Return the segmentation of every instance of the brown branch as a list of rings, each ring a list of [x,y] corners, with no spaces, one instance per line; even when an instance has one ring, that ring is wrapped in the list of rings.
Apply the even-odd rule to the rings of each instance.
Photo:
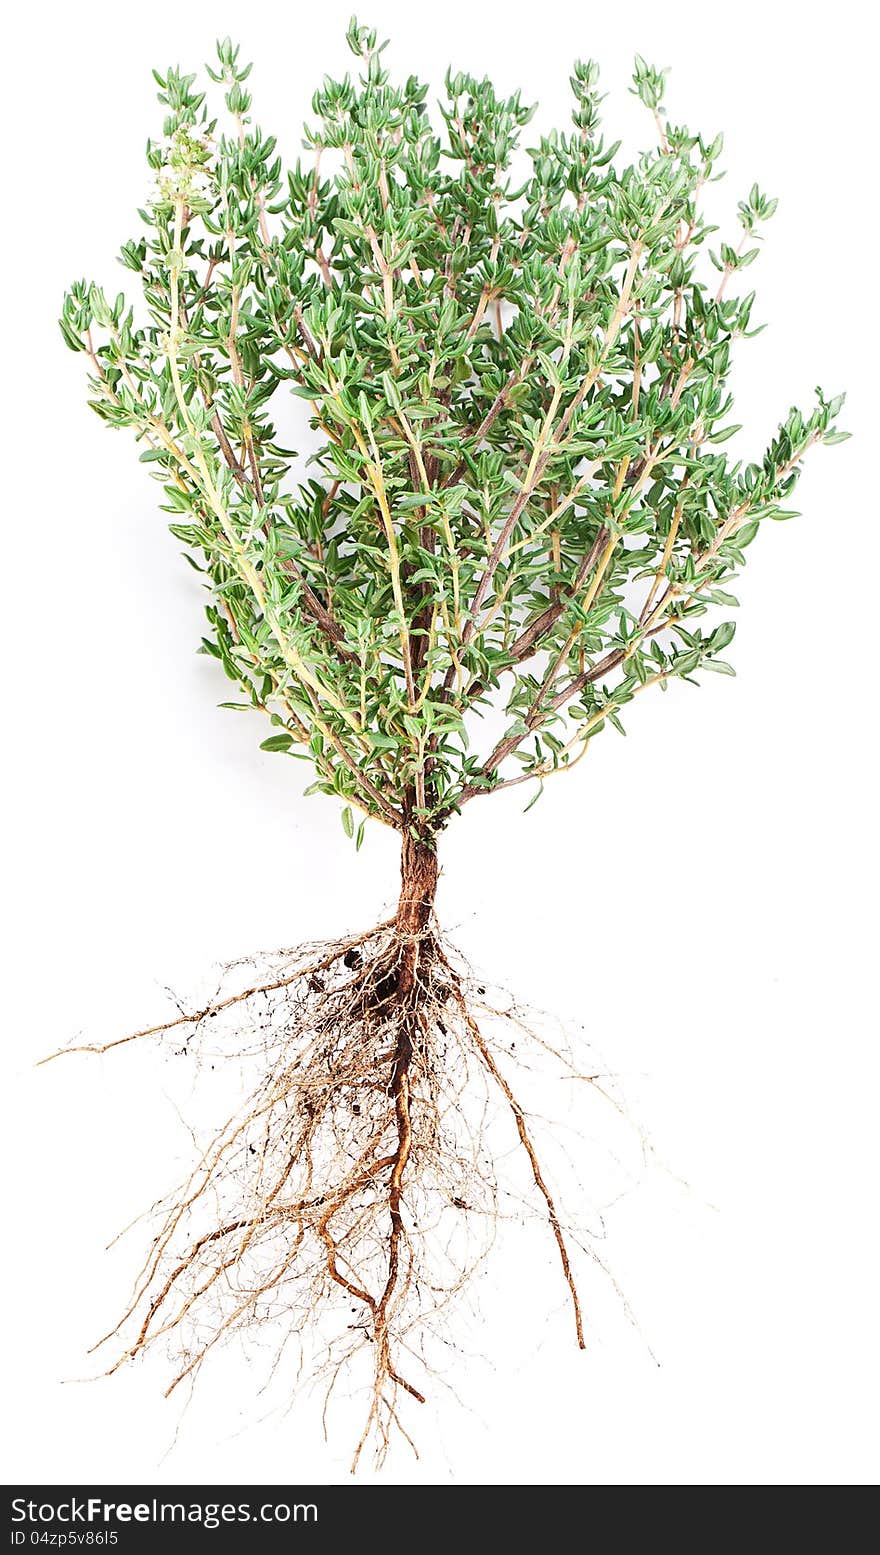
[[[536,443],[522,489],[515,500],[493,547],[474,597],[469,618],[462,634],[462,648],[467,646],[476,630],[477,616],[488,593],[495,574],[504,557],[508,542],[515,526],[539,483],[550,459],[559,449],[574,418],[599,376],[630,306],[633,285],[642,247],[638,241],[633,248],[617,302],[605,331],[598,360],[585,376],[553,432],[552,417],[558,404],[559,390],[555,390],[542,430]],[[451,686],[451,665],[443,688]]]
[[[246,429],[244,439],[246,453],[251,474],[250,478],[236,455],[223,425],[218,409],[203,395],[206,407],[212,410],[211,425],[226,463],[240,489],[250,492],[260,508],[265,507],[265,500],[255,446],[250,429]],[[337,657],[343,662],[356,663],[358,658],[344,643],[344,630],[311,587],[294,559],[290,557],[279,557],[280,565],[299,585],[304,607],[333,645]],[[238,295],[234,293],[232,318],[227,342],[235,385],[240,389],[243,385],[243,377],[235,341],[238,307]],[[181,299],[180,306],[181,321],[185,324],[187,319],[186,307]],[[314,354],[314,345],[306,330],[306,336]],[[264,520],[263,529],[266,533],[268,526]]]
[[[501,673],[513,668],[540,650],[557,622],[569,606],[572,596],[582,587],[608,540],[609,533],[604,527],[599,530],[591,549],[582,558],[565,596],[561,596],[547,607],[528,627],[524,629],[505,652],[509,662],[501,666]],[[471,683],[466,690],[464,697],[465,703],[471,703],[484,693],[486,688],[484,682],[478,680]]]
[[[508,381],[499,392],[482,421],[472,434],[466,434],[466,440],[473,441],[475,448],[479,446],[505,406],[512,390],[523,380],[531,365],[533,358],[526,357],[519,368],[510,374]],[[443,480],[441,489],[457,484],[467,465],[466,457],[462,457],[451,473]]]
[[[508,651],[513,663],[520,663],[539,647],[570,603],[570,597],[578,592],[591,572],[609,537],[609,532],[602,526],[588,553],[581,559],[574,577],[569,587],[569,598],[561,597],[553,603],[520,634]]]

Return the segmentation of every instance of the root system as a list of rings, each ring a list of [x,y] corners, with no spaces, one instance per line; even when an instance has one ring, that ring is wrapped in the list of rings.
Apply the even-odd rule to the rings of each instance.
[[[501,1110],[513,1124],[536,1208],[553,1240],[577,1346],[584,1348],[583,1319],[566,1228],[545,1175],[526,1108],[511,1084],[511,1024],[562,1064],[568,1077],[597,1083],[598,1076],[580,1073],[566,1053],[525,1024],[515,1005],[497,1009],[485,1000],[486,990],[441,936],[433,913],[437,855],[413,843],[403,849],[401,898],[396,915],[361,935],[231,965],[215,998],[201,1008],[104,1044],[63,1050],[100,1053],[146,1039],[163,1040],[179,1055],[234,1058],[257,1068],[258,1083],[199,1149],[197,1161],[182,1183],[153,1209],[155,1233],[123,1314],[93,1349],[117,1346],[106,1376],[163,1342],[177,1358],[168,1394],[196,1376],[212,1349],[237,1332],[281,1324],[281,1346],[329,1319],[332,1333],[323,1367],[329,1397],[340,1374],[368,1358],[368,1405],[352,1468],[370,1440],[381,1464],[396,1429],[414,1446],[400,1412],[403,1400],[425,1403],[425,1379],[431,1372],[422,1341],[432,1322],[476,1272],[492,1243],[499,1214],[499,1187],[487,1120]],[[505,1042],[494,1033],[499,1019],[507,1026]]]
[[[260,1082],[208,1141],[184,1182],[157,1207],[158,1225],[121,1320],[94,1346],[119,1345],[107,1375],[164,1340],[178,1359],[168,1393],[196,1375],[212,1349],[235,1330],[281,1318],[291,1332],[333,1309],[342,1321],[331,1346],[329,1385],[365,1350],[371,1359],[370,1401],[352,1467],[370,1439],[382,1462],[395,1428],[412,1441],[401,1417],[401,1398],[425,1402],[421,1331],[469,1280],[490,1247],[498,1210],[498,1185],[482,1125],[493,1096],[512,1117],[539,1206],[557,1250],[578,1346],[584,1347],[582,1314],[566,1234],[536,1150],[527,1115],[504,1072],[504,1056],[476,1019],[479,997],[431,920],[403,933],[397,917],[360,936],[282,954],[265,979],[190,1013],[100,1047],[65,1051],[102,1051],[153,1036],[175,1042],[177,1052],[195,1053],[206,1047],[259,1060]]]

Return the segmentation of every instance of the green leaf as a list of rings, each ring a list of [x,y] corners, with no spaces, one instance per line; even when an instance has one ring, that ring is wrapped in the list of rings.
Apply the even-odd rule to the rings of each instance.
[[[734,638],[736,631],[736,622],[728,621],[720,624],[713,632],[710,639],[711,651],[714,653],[722,651]]]

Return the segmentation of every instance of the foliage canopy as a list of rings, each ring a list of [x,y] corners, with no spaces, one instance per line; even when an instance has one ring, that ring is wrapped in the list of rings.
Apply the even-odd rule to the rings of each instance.
[[[61,328],[70,347],[89,355],[92,408],[111,426],[133,429],[164,491],[164,506],[209,592],[205,645],[245,695],[235,706],[264,709],[275,727],[264,747],[313,762],[317,789],[342,798],[345,830],[355,836],[354,808],[427,841],[470,799],[570,767],[643,689],[707,670],[726,672],[733,622],[704,625],[707,609],[736,605],[726,587],[763,519],[782,518],[809,446],[834,440],[842,397],[790,412],[763,458],[747,465],[729,456],[731,343],[752,330],[753,294],[728,295],[757,256],[757,231],[776,206],[755,185],[739,206],[740,242],[715,244],[698,205],[701,189],[716,173],[722,145],[669,122],[664,106],[665,75],[637,59],[633,88],[655,120],[656,145],[629,164],[601,137],[597,65],[575,64],[572,125],[518,149],[533,109],[464,73],[448,73],[438,134],[417,79],[392,84],[375,33],[352,22],[347,40],[360,65],[358,79],[325,80],[314,96],[305,159],[285,173],[275,142],[252,121],[248,71],[227,39],[209,76],[223,92],[229,125],[221,132],[193,75],[158,73],[165,141],[147,143],[154,185],[141,236],[123,246],[121,260],[143,289],[138,308],[81,282],[65,298]],[[289,394],[305,400],[315,443],[307,469],[277,429]]]

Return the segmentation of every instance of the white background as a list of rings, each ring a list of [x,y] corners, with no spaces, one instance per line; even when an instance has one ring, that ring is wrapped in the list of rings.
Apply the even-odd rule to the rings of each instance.
[[[468,1361],[452,1377],[463,1403],[438,1390],[418,1424],[420,1462],[397,1450],[384,1477],[428,1483],[847,1483],[875,1478],[878,1375],[875,636],[876,518],[876,108],[866,7],[847,3],[578,5],[373,2],[363,16],[393,35],[392,66],[439,82],[448,61],[539,99],[544,128],[568,115],[567,70],[576,54],[601,60],[608,126],[634,151],[648,142],[649,120],[627,92],[633,51],[671,67],[671,117],[726,136],[727,179],[712,194],[727,222],[755,177],[781,201],[753,278],[769,330],[737,352],[738,411],[757,455],[791,402],[809,405],[814,384],[849,390],[850,443],[812,454],[797,496],[804,518],[766,530],[750,552],[734,658],[739,675],[638,702],[625,741],[611,733],[522,820],[520,792],[471,807],[447,835],[439,911],[462,945],[495,978],[579,1024],[619,1075],[657,1163],[611,1215],[604,1255],[640,1320],[634,1331],[599,1273],[584,1272],[589,1352],[573,1350],[550,1248],[527,1232],[502,1246],[476,1316],[461,1316]],[[161,1396],[162,1366],[140,1368],[98,1385],[61,1384],[88,1371],[84,1350],[119,1307],[139,1244],[103,1252],[109,1237],[168,1182],[168,1155],[184,1147],[160,1060],[149,1054],[30,1067],[79,1029],[106,1038],[165,1010],[160,983],[189,991],[221,957],[367,925],[396,892],[393,838],[376,833],[356,861],[330,801],[301,799],[300,767],[259,752],[260,725],[215,709],[229,690],[211,662],[195,656],[202,603],[128,438],[110,435],[85,408],[82,369],[54,329],[63,285],[79,274],[122,286],[113,258],[145,191],[144,139],[159,126],[149,67],[200,64],[227,30],[254,59],[258,116],[291,158],[320,75],[345,71],[347,4],[81,3],[68,8],[17,7],[4,82],[4,573],[6,994],[3,1238],[7,1480],[328,1481],[345,1479],[354,1421],[343,1408],[325,1445],[310,1401],[261,1424],[253,1373],[231,1354],[206,1376],[187,1416]]]

